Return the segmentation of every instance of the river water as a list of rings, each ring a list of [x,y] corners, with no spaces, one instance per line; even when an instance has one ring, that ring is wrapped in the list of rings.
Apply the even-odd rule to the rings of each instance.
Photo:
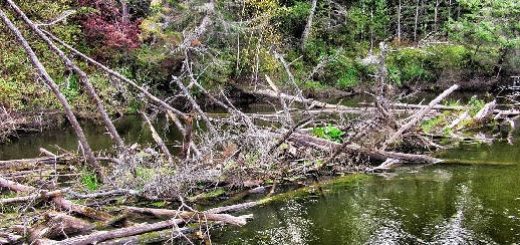
[[[225,227],[211,235],[214,244],[512,244],[520,242],[520,145],[508,145],[504,143],[496,143],[492,145],[466,145],[442,154],[444,158],[474,160],[482,164],[462,165],[438,165],[410,168],[402,168],[395,172],[382,175],[357,175],[343,177],[301,190],[265,205],[246,211],[254,214],[254,219],[243,228]],[[76,148],[76,141],[71,129],[50,130],[37,135],[22,136],[9,144],[0,145],[0,159],[8,159],[38,156],[38,147],[52,149],[55,144],[71,150]],[[150,133],[136,117],[115,122],[127,142],[150,142]],[[86,123],[85,129],[92,146],[97,150],[106,149],[110,144],[109,138],[103,134],[102,127]],[[178,132],[158,125],[161,134],[170,139],[179,138]]]
[[[446,158],[479,160],[482,164],[464,165],[438,165],[416,168],[405,168],[393,173],[383,175],[359,176],[347,176],[316,188],[306,188],[307,195],[288,196],[285,200],[272,203],[252,210],[255,218],[243,228],[237,229],[226,228],[213,238],[216,244],[512,244],[520,242],[520,163],[520,152],[518,146],[512,146],[502,143],[491,145],[467,145],[443,154]]]

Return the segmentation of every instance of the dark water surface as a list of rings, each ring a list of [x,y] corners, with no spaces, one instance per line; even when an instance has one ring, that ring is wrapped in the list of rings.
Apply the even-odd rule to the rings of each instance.
[[[58,147],[71,151],[77,151],[78,147],[77,139],[72,128],[68,126],[57,129],[46,130],[37,134],[29,134],[21,135],[17,138],[12,139],[10,143],[0,144],[0,160],[27,158],[37,157],[40,153],[39,148],[43,147],[56,153]],[[117,120],[114,123],[125,142],[130,143],[148,144],[153,142],[151,133],[148,127],[139,116],[127,116]],[[90,144],[94,151],[106,150],[110,150],[113,143],[103,126],[90,122],[81,122],[85,134]],[[175,149],[174,140],[183,138],[180,133],[174,126],[169,127],[164,118],[160,118],[155,126],[156,130],[163,136],[168,146],[173,149]]]

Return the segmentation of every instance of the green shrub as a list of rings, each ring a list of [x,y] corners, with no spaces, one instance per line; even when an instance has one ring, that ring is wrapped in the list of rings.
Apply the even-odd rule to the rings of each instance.
[[[93,191],[99,189],[100,185],[95,174],[86,170],[81,173],[81,182],[88,190]]]
[[[411,48],[405,48],[399,50],[395,52],[390,53],[387,59],[387,65],[389,70],[392,71],[391,81],[397,84],[406,84],[411,82],[422,81],[428,81],[432,78],[432,74],[429,65],[430,63],[428,53],[423,50],[419,49]]]
[[[313,128],[312,133],[314,136],[325,139],[337,142],[342,142],[342,137],[345,133],[345,132],[338,128],[334,126],[330,125],[323,127],[317,127]]]

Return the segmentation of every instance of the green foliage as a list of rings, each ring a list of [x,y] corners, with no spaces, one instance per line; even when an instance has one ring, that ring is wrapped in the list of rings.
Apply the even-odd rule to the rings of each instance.
[[[276,26],[279,26],[282,33],[288,36],[297,37],[301,36],[302,33],[306,24],[306,21],[311,8],[310,2],[297,2],[293,5],[288,7],[285,6],[278,8],[273,19]]]
[[[477,98],[476,96],[472,96],[469,102],[468,103],[469,109],[470,107],[469,113],[472,117],[476,115],[485,105],[486,104],[485,101],[482,100]]]
[[[404,48],[390,54],[387,61],[388,67],[389,72],[391,81],[398,85],[411,83],[417,81],[428,81],[432,78],[432,74],[428,68],[429,62],[429,56],[424,50],[412,48]]]
[[[445,120],[444,116],[440,115],[427,120],[426,120],[422,122],[421,127],[422,131],[426,133],[430,133],[432,130],[440,125],[445,122]]]
[[[462,45],[433,45],[435,46],[428,47],[427,51],[430,53],[432,64],[434,68],[439,70],[444,69],[463,69],[470,55],[468,49]]]
[[[154,206],[152,207],[161,208],[165,208],[168,203],[167,201],[163,200],[161,201],[155,201],[150,203],[150,205]]]
[[[338,128],[334,126],[330,125],[323,127],[317,127],[313,128],[312,133],[314,136],[325,139],[337,142],[341,142],[342,141],[342,137],[345,133],[345,132]]]
[[[93,173],[86,170],[83,170],[81,174],[81,182],[88,190],[93,191],[98,190],[100,186],[99,182],[98,181],[97,176]]]
[[[46,109],[58,108],[58,103],[37,77],[33,68],[27,57],[25,52],[7,29],[3,29],[0,37],[0,69],[0,106],[4,106],[15,110]],[[22,0],[16,2],[23,11],[36,23],[45,23],[61,15],[65,10],[69,10],[74,2],[67,0],[53,1],[49,0],[35,1]],[[63,83],[68,75],[63,65],[52,52],[45,43],[33,38],[33,34],[20,22],[13,18],[11,18],[20,29],[22,33],[28,40],[40,59],[47,69],[48,73],[63,87]],[[68,22],[49,27],[50,31],[63,40],[68,43],[74,43],[82,33],[78,25],[72,22]]]

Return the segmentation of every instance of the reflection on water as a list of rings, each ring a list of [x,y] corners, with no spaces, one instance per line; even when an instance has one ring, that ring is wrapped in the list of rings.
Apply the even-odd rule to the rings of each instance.
[[[43,133],[22,135],[17,139],[13,139],[11,143],[5,144],[0,144],[0,160],[38,157],[40,153],[38,148],[43,147],[50,150],[55,150],[56,146],[73,151],[77,150],[78,144],[77,139],[71,127],[62,127],[64,128],[43,131]],[[114,123],[121,135],[127,143],[139,143],[141,144],[153,142],[152,136],[147,125],[145,125],[139,116],[126,116],[115,121]],[[97,125],[91,122],[82,122],[82,127],[91,146],[95,151],[102,150],[110,150],[113,143],[102,125]],[[183,138],[180,133],[175,127],[169,127],[165,118],[159,118],[155,126],[158,131],[171,149],[175,150],[174,140]]]
[[[215,244],[508,244],[520,242],[520,164],[512,165],[440,165],[427,167],[420,169],[405,169],[390,177],[376,176],[346,184],[333,185],[324,187],[326,195],[319,197],[311,196],[290,201],[273,203],[253,210],[256,219],[241,229],[226,228],[220,233],[213,237]],[[481,152],[482,160],[516,163],[520,160],[516,146],[497,145],[491,146],[468,146],[447,154],[452,157]]]

